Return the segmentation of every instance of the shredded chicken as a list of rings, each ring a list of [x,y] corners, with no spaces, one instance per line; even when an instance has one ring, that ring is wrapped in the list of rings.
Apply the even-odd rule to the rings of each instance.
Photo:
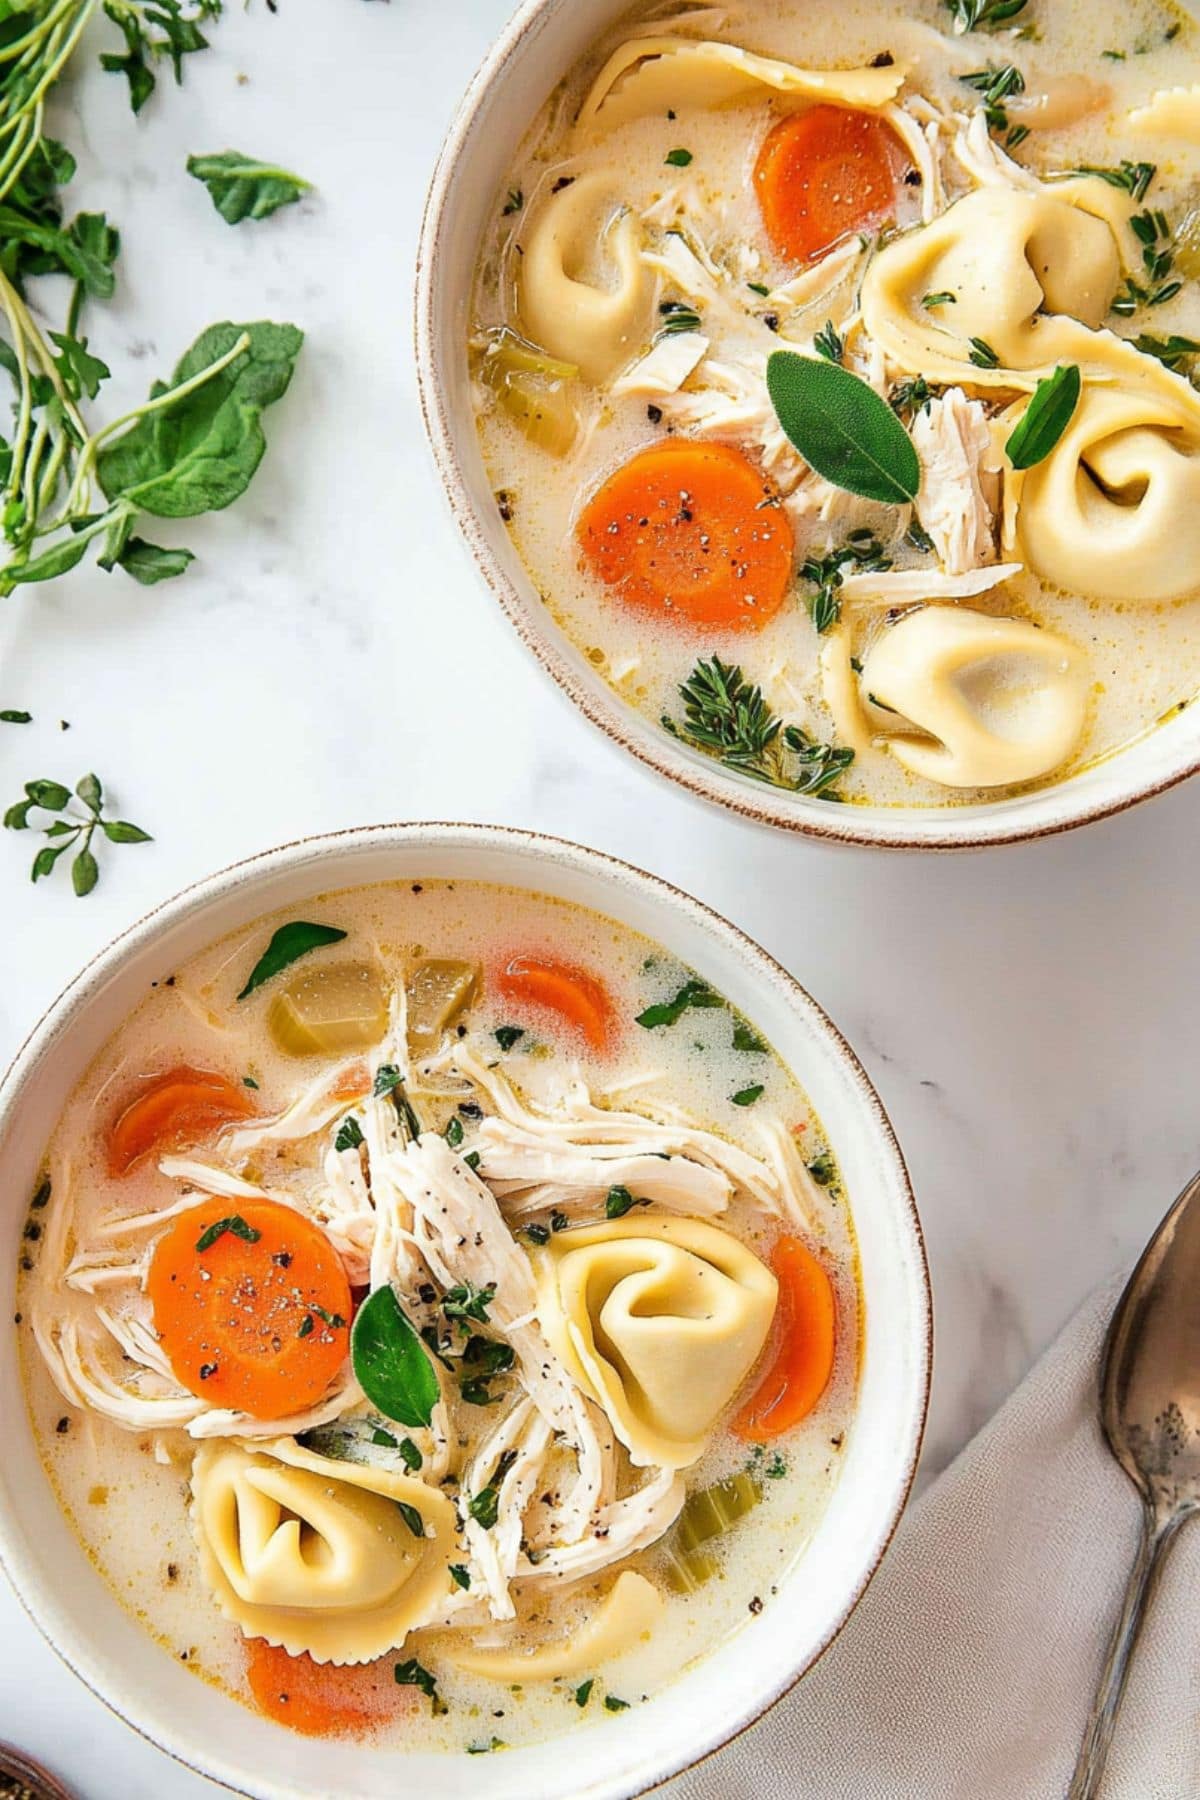
[[[920,410],[912,424],[911,435],[921,466],[921,485],[916,507],[946,573],[957,576],[996,560],[996,517],[985,491],[985,463],[991,453],[991,433],[986,412],[980,401],[969,399],[961,388],[951,387]]]
[[[500,1621],[516,1616],[509,1585],[520,1562],[524,1515],[535,1494],[553,1433],[530,1399],[522,1399],[481,1446],[467,1471],[463,1491],[469,1503],[493,1483],[499,1459],[507,1455],[511,1461],[499,1485],[495,1525],[485,1528],[467,1512],[462,1524],[473,1562],[486,1592],[491,1616]]]
[[[698,331],[673,333],[661,338],[650,350],[639,358],[613,383],[611,391],[614,396],[630,396],[654,399],[677,392],[702,362],[710,347],[709,339]]]
[[[500,1119],[485,1119],[472,1138],[472,1146],[481,1156],[479,1168],[509,1217],[525,1217],[572,1200],[594,1199],[616,1185],[624,1187],[634,1194],[675,1211],[710,1217],[727,1209],[733,1187],[724,1172],[680,1155],[668,1155],[636,1144],[550,1144],[544,1135]]]
[[[515,1574],[517,1580],[530,1583],[569,1580],[593,1576],[612,1563],[657,1541],[677,1518],[687,1493],[682,1474],[662,1468],[643,1487],[603,1508],[596,1517],[594,1529],[587,1537],[541,1551],[535,1563],[526,1557],[519,1562]]]
[[[969,598],[989,590],[1023,572],[1022,563],[992,563],[957,576],[920,568],[846,575],[839,591],[843,600],[864,604],[874,609],[888,609],[930,601]]]

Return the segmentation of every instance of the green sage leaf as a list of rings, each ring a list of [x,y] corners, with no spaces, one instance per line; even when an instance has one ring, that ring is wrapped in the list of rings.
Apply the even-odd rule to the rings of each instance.
[[[1066,429],[1077,407],[1081,391],[1081,371],[1076,365],[1059,366],[1051,376],[1040,380],[1021,418],[1006,442],[1006,453],[1014,469],[1026,470],[1042,462],[1056,446]]]
[[[402,1310],[390,1285],[384,1285],[372,1292],[356,1314],[351,1334],[351,1351],[354,1373],[368,1400],[387,1417],[410,1428],[427,1427],[440,1397],[439,1381],[430,1358],[410,1321]]]
[[[767,386],[772,403],[787,437],[815,470],[836,486],[865,498],[898,505],[913,501],[920,486],[920,466],[913,443],[892,409],[867,383],[836,363],[778,350],[767,361]]]
[[[293,921],[277,929],[237,997],[240,1001],[301,957],[316,949],[345,939],[347,933],[339,928],[302,921]]]

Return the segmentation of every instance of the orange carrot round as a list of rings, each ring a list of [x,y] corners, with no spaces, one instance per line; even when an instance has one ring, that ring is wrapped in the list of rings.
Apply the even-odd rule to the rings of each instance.
[[[113,1178],[125,1175],[139,1162],[154,1152],[191,1148],[225,1124],[254,1115],[256,1108],[246,1087],[219,1073],[181,1065],[145,1081],[133,1099],[127,1103],[111,1125],[108,1138],[108,1171]]]
[[[594,1051],[603,1052],[608,1048],[615,1024],[614,1006],[607,989],[599,978],[582,968],[552,958],[517,955],[510,958],[495,975],[495,987],[504,999],[519,1009],[530,1007],[551,1013],[577,1033]]]
[[[793,561],[793,533],[761,471],[739,450],[727,444],[672,439],[638,452],[607,479],[585,506],[576,525],[584,566],[611,588],[622,604],[687,629],[755,630],[764,625],[778,610],[789,588]]]
[[[265,1715],[306,1736],[363,1736],[386,1718],[411,1709],[416,1703],[415,1690],[398,1687],[393,1676],[394,1654],[372,1664],[347,1666],[317,1663],[307,1654],[294,1655],[259,1638],[245,1644],[247,1681],[256,1705]]]
[[[146,1280],[161,1345],[178,1380],[191,1392],[221,1407],[236,1408],[262,1420],[280,1418],[311,1408],[325,1394],[348,1353],[351,1295],[344,1268],[327,1236],[305,1216],[276,1201],[213,1199],[178,1214],[156,1244]]]
[[[732,1421],[734,1433],[745,1440],[760,1442],[778,1437],[802,1421],[813,1410],[828,1384],[834,1361],[836,1337],[836,1303],[832,1285],[823,1265],[799,1238],[785,1235],[776,1242],[770,1261],[779,1283],[776,1342],[772,1358],[756,1389]]]
[[[831,106],[821,106],[782,119],[765,138],[756,161],[753,180],[764,225],[777,252],[791,263],[816,261],[846,237],[858,232],[875,230],[893,214],[898,183],[908,159],[893,131],[875,115]]]

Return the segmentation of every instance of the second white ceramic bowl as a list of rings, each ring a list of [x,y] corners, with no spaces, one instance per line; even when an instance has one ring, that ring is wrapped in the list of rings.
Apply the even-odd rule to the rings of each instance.
[[[858,1404],[838,1485],[815,1534],[765,1610],[732,1641],[642,1706],[571,1732],[569,1755],[563,1740],[475,1759],[300,1738],[194,1678],[122,1609],[81,1549],[46,1480],[27,1420],[12,1328],[0,1336],[0,1414],[6,1425],[0,1464],[0,1561],[33,1619],[79,1677],[128,1722],[178,1759],[236,1791],[270,1800],[392,1800],[396,1794],[435,1792],[446,1800],[610,1800],[640,1792],[695,1761],[741,1730],[803,1673],[835,1636],[875,1570],[899,1518],[915,1469],[927,1402],[931,1349],[930,1299],[920,1228],[902,1159],[878,1099],[853,1054],[826,1017],[789,975],[731,925],[667,884],[590,850],[529,834],[472,826],[400,825],[307,840],[231,867],[156,910],[102,953],[50,1009],[0,1085],[0,1301],[10,1318],[26,1207],[59,1107],[93,1057],[147,990],[200,948],[265,914],[332,890],[374,882],[440,878],[484,881],[529,888],[590,907],[662,942],[723,993],[766,1035],[803,1083],[835,1146],[853,1208],[861,1257],[864,1327]]]
[[[474,421],[467,356],[470,298],[478,249],[503,193],[506,172],[525,132],[547,97],[579,58],[628,10],[629,0],[525,0],[472,81],[442,149],[429,194],[419,250],[416,304],[416,338],[420,394],[430,441],[455,519],[485,579],[527,647],[585,715],[611,738],[666,778],[749,819],[827,839],[873,846],[945,850],[1028,840],[1109,815],[1170,787],[1200,769],[1200,706],[1190,707],[1119,752],[1055,785],[980,805],[909,808],[850,806],[784,795],[726,769],[672,738],[620,699],[548,614],[502,523],[482,458]]]

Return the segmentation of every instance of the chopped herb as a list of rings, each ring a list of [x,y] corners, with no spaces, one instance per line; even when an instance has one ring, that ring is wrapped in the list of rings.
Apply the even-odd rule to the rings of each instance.
[[[261,1231],[251,1226],[239,1215],[232,1215],[216,1221],[203,1232],[195,1244],[196,1251],[202,1253],[208,1250],[223,1236],[228,1233],[250,1244],[258,1242],[261,1237]]]
[[[465,1154],[462,1160],[472,1171],[478,1170],[481,1160],[481,1152],[473,1150]]]
[[[394,1064],[382,1064],[376,1071],[372,1087],[372,1096],[378,1098],[390,1096],[402,1125],[409,1138],[414,1140],[420,1136],[420,1122],[407,1096],[400,1069]]]
[[[636,1017],[635,1022],[646,1030],[675,1024],[686,1011],[693,1009],[719,1008],[725,1005],[724,999],[705,983],[695,978],[690,978],[670,1000],[652,1005]]]
[[[675,148],[670,151],[665,158],[666,165],[677,167],[687,167],[693,162],[693,153],[685,148]]]
[[[420,1539],[424,1539],[425,1533],[425,1523],[423,1517],[417,1508],[408,1502],[396,1501],[397,1506],[405,1523],[412,1535]]]
[[[220,153],[188,156],[186,171],[204,184],[218,213],[228,224],[237,224],[247,219],[260,220],[285,206],[297,202],[312,186],[304,179],[280,167],[231,150]]]
[[[394,1679],[398,1685],[415,1686],[431,1701],[431,1707],[434,1715],[445,1713],[448,1709],[438,1692],[435,1677],[414,1658],[394,1665]]]
[[[315,1323],[311,1314],[307,1314],[302,1321],[297,1333],[297,1336],[302,1339],[311,1334],[315,1327]]]
[[[731,1103],[740,1107],[747,1107],[755,1103],[765,1091],[764,1084],[755,1084],[740,1090],[731,1096]]]
[[[845,544],[821,557],[809,557],[801,566],[800,577],[813,585],[814,592],[806,597],[805,603],[817,633],[823,633],[839,620],[841,608],[838,591],[842,584],[845,568],[850,567],[863,572],[889,570],[893,563],[884,553],[882,545],[870,531],[860,530],[852,533]]]
[[[449,1565],[449,1572],[454,1585],[463,1590],[469,1590],[471,1586],[471,1577],[467,1567],[459,1564]]]
[[[655,336],[655,343],[664,337],[700,330],[702,321],[699,314],[694,308],[683,302],[673,300],[664,302],[660,305],[659,310],[664,322]]]
[[[551,1215],[550,1223],[552,1232],[557,1233],[566,1229],[570,1222],[568,1215],[560,1210],[554,1210]]]
[[[454,1116],[447,1125],[444,1135],[447,1145],[453,1149],[457,1149],[462,1145],[464,1138],[464,1128],[460,1118]]]
[[[990,130],[1002,132],[1008,130],[1009,120],[1004,103],[1010,98],[1023,92],[1025,88],[1024,79],[1019,69],[1010,64],[998,67],[993,65],[981,70],[958,76],[959,81],[979,92],[986,120]]]
[[[466,1747],[466,1754],[474,1756],[489,1753],[506,1747],[504,1741],[493,1735],[488,1743],[471,1742]]]
[[[258,1081],[248,1074],[242,1077],[243,1085],[249,1089],[258,1090],[260,1085]]]
[[[889,392],[889,403],[900,416],[912,418],[928,409],[935,391],[922,375],[893,384]]]
[[[582,1709],[587,1705],[593,1690],[595,1678],[589,1678],[573,1690],[573,1697],[576,1705]]]
[[[498,1027],[493,1034],[502,1051],[508,1053],[525,1034],[524,1029],[509,1025]]]
[[[1016,17],[1024,10],[1027,0],[943,0],[952,16],[954,32],[959,35],[976,30],[995,29]]]
[[[487,1485],[468,1501],[468,1510],[471,1518],[485,1530],[495,1527],[498,1515],[499,1489],[497,1485]]]
[[[349,1115],[343,1121],[335,1137],[334,1147],[337,1152],[360,1149],[364,1142],[364,1136],[358,1120],[354,1115]]]
[[[344,940],[348,934],[339,928],[302,921],[293,921],[277,929],[237,997],[239,1002],[300,958],[319,948]]]
[[[808,1171],[814,1181],[821,1187],[827,1187],[833,1185],[837,1178],[837,1165],[831,1152],[825,1151],[816,1156],[807,1166]]]
[[[419,1448],[410,1437],[406,1436],[397,1442],[386,1431],[376,1431],[371,1441],[375,1443],[388,1443],[397,1447],[407,1469],[411,1472],[419,1471],[423,1465],[423,1456]]]
[[[1082,380],[1079,368],[1073,364],[1057,367],[1052,375],[1039,381],[1022,416],[1006,441],[1006,453],[1014,469],[1025,470],[1043,461],[1053,450],[1067,428],[1078,404]]]
[[[1105,49],[1100,54],[1103,59],[1115,62],[1122,62],[1126,60],[1126,53],[1122,51],[1110,49]]]
[[[957,295],[947,290],[927,293],[922,297],[921,305],[926,309],[939,308],[946,305],[957,303]]]
[[[548,1227],[535,1223],[524,1227],[525,1235],[536,1245],[543,1245],[549,1241],[550,1232]]]
[[[1142,306],[1156,306],[1166,303],[1182,290],[1182,281],[1169,278],[1174,264],[1174,253],[1171,228],[1165,214],[1159,209],[1148,209],[1132,217],[1130,225],[1141,246],[1145,282],[1140,282],[1129,276],[1112,303],[1111,310],[1119,316],[1130,316]]]
[[[338,1313],[333,1313],[318,1305],[314,1305],[312,1311],[331,1329],[341,1329],[346,1327],[346,1319]]]
[[[26,724],[32,722],[32,714],[27,711],[16,709],[2,709],[0,713],[0,722],[12,724]]]
[[[825,325],[814,335],[813,346],[817,353],[831,363],[841,364],[844,356],[844,341],[835,328],[831,319],[827,320]]]
[[[617,1712],[629,1709],[630,1703],[613,1695],[609,1694],[604,1697],[604,1708],[611,1712]]]
[[[743,1053],[765,1053],[768,1048],[766,1043],[741,1015],[735,1015],[732,1042],[734,1050]]]
[[[748,282],[747,287],[753,292],[762,297],[767,297],[771,290],[766,284],[755,282]]]
[[[1135,349],[1155,358],[1171,369],[1177,370],[1189,359],[1200,351],[1200,342],[1186,337],[1173,334],[1165,339],[1146,334],[1140,334],[1133,341]]]
[[[483,1323],[488,1322],[488,1307],[495,1297],[496,1288],[494,1283],[477,1289],[470,1281],[450,1288],[440,1303],[447,1318],[459,1321],[470,1320]]]
[[[1143,162],[1134,163],[1123,159],[1117,167],[1086,165],[1079,166],[1073,171],[1076,175],[1097,177],[1111,186],[1128,193],[1139,203],[1144,200],[1149,188],[1157,173],[1157,165]]]
[[[608,1191],[605,1204],[605,1214],[608,1219],[613,1220],[623,1217],[635,1206],[647,1206],[651,1204],[649,1200],[635,1198],[625,1186],[613,1186]]]
[[[507,193],[506,201],[502,209],[503,216],[508,216],[520,212],[524,205],[524,196],[522,190],[510,188]]]
[[[1000,366],[1000,358],[992,346],[986,340],[973,335],[969,340],[972,347],[969,354],[969,361],[976,366],[988,369],[993,369]]]
[[[62,815],[43,829],[48,842],[35,854],[30,875],[35,883],[52,872],[59,858],[73,848],[72,881],[76,896],[83,897],[93,890],[99,878],[99,868],[91,845],[97,828],[111,843],[124,844],[150,842],[149,834],[130,822],[103,818],[103,791],[99,779],[90,772],[77,783],[74,793],[60,783],[44,778],[26,782],[24,798],[5,811],[3,823],[8,830],[30,829],[29,814],[36,810]],[[84,810],[84,817],[66,810],[77,800]],[[4,573],[0,572],[0,591]]]

